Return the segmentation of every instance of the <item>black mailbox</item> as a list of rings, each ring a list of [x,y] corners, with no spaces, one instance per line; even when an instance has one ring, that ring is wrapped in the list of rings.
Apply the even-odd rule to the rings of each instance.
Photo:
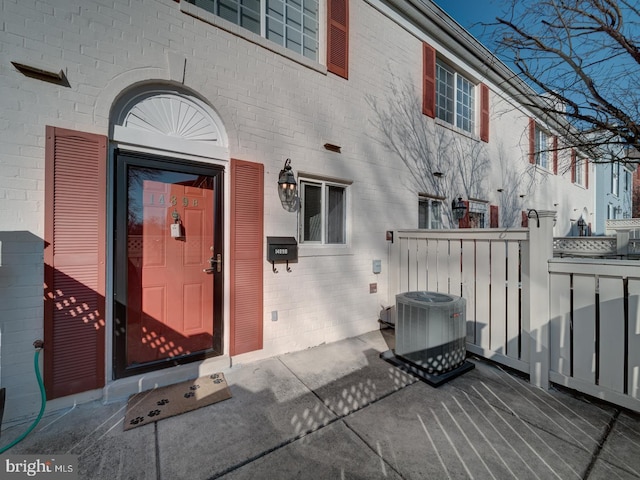
[[[297,261],[298,257],[297,251],[298,247],[296,239],[293,237],[267,237],[267,259],[269,262],[290,261]]]

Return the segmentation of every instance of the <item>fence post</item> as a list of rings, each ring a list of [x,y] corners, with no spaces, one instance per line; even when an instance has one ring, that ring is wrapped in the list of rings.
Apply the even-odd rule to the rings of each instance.
[[[387,308],[389,308],[388,313],[389,317],[385,320],[395,324],[396,317],[395,314],[395,302],[396,294],[400,293],[399,290],[399,277],[400,273],[399,254],[399,246],[400,240],[398,231],[390,231],[390,236],[387,237],[388,249],[388,303]]]
[[[616,249],[617,255],[622,256],[627,256],[629,252],[629,248],[630,231],[627,229],[616,229]]]
[[[528,323],[528,329],[522,334],[529,335],[529,357],[530,383],[545,389],[549,389],[549,370],[550,364],[549,337],[550,301],[548,261],[553,257],[553,225],[556,212],[547,210],[530,210],[529,217],[529,238],[527,255],[523,255],[522,275],[523,281],[523,331]]]

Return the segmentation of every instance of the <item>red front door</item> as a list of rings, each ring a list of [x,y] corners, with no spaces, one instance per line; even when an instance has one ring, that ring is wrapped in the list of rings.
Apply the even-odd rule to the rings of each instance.
[[[121,259],[116,261],[116,296],[127,300],[116,307],[117,324],[124,327],[119,339],[116,331],[116,375],[121,376],[221,353],[221,286],[222,276],[221,213],[221,172],[218,168],[172,163],[147,156],[143,157],[128,154],[119,156],[118,178],[127,195],[119,191],[119,199],[126,199],[126,208],[118,209],[117,253]],[[126,240],[119,235],[124,230]]]

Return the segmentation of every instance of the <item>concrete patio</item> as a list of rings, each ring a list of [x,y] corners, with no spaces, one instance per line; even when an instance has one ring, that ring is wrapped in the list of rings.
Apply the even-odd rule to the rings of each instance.
[[[104,405],[97,402],[47,414],[33,432],[6,454],[77,454],[80,479],[195,479],[378,478],[393,479],[488,478],[544,479],[549,478],[640,479],[640,416],[554,389],[545,391],[491,363],[471,357],[476,368],[436,389],[422,382],[379,358],[380,353],[393,346],[393,330],[376,331],[354,338],[258,362],[236,366],[224,372],[234,397],[207,407],[124,432],[125,401]],[[7,444],[26,430],[28,423],[3,430],[1,444]]]

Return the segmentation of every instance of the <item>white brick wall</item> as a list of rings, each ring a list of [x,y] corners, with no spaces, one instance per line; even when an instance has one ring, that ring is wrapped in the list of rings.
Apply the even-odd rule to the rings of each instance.
[[[32,342],[43,337],[43,266],[43,243],[41,239],[29,232],[22,231],[0,233],[0,386],[6,388],[7,392],[4,420],[37,413],[40,407],[40,398],[33,364],[35,351]]]
[[[114,102],[125,90],[144,83],[159,85],[182,79],[181,59],[186,59],[183,84],[217,110],[226,128],[232,157],[265,164],[265,236],[296,236],[298,218],[280,207],[276,192],[277,174],[288,157],[297,175],[300,171],[350,180],[351,244],[343,255],[313,256],[305,246],[289,274],[282,265],[276,275],[265,260],[264,356],[291,351],[376,329],[378,312],[392,300],[387,298],[387,255],[386,230],[417,227],[417,191],[405,166],[382,146],[366,94],[390,102],[388,86],[391,74],[414,83],[418,97],[421,93],[422,41],[365,2],[351,1],[349,81],[327,73],[321,64],[309,68],[264,46],[265,40],[252,42],[181,12],[181,5],[173,0],[37,0],[0,0],[0,232],[21,230],[39,246],[25,255],[3,249],[3,261],[21,264],[11,272],[27,284],[10,286],[16,294],[0,306],[3,330],[0,346],[2,382],[18,382],[32,352],[31,342],[42,335],[42,253],[45,125],[49,125],[109,135],[109,120]],[[492,120],[490,155],[504,154],[520,172],[526,169],[526,116],[509,106],[506,113]],[[588,203],[588,192],[567,190],[559,178],[540,179],[528,207],[550,208],[548,190],[568,192],[561,203]],[[11,60],[66,72],[69,88],[25,77],[12,66]],[[486,179],[486,200],[498,202],[495,178]],[[31,396],[21,412],[7,410],[6,416],[32,415],[36,403]],[[342,146],[342,154],[327,152],[322,145],[327,142]],[[373,275],[371,261],[382,259],[382,274]],[[18,363],[5,363],[7,349],[14,348]],[[505,110],[506,103],[493,93],[494,110]],[[7,267],[0,268],[0,281],[8,281]],[[18,400],[12,383],[9,394],[13,406]],[[369,283],[378,283],[378,294],[369,294]],[[278,311],[278,321],[271,321],[271,311]],[[481,79],[482,72],[470,72]]]

